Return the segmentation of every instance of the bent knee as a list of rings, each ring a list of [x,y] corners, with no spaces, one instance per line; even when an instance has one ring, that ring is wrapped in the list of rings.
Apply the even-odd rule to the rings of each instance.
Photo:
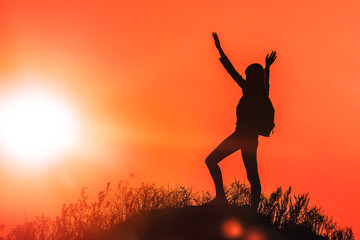
[[[205,164],[209,167],[217,165],[218,161],[214,158],[213,158],[210,156],[208,156],[205,160]]]

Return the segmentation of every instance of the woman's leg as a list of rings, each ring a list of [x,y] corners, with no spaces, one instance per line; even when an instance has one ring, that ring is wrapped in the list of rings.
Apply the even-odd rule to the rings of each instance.
[[[213,180],[215,184],[216,192],[216,197],[225,197],[225,196],[222,177],[221,171],[218,165],[219,162],[223,159],[241,148],[241,141],[235,132],[228,137],[217,147],[213,151],[206,159],[205,162],[209,170]]]
[[[257,161],[257,151],[258,141],[257,137],[255,138],[248,139],[244,140],[246,141],[242,149],[242,156],[245,167],[246,168],[247,176],[251,186],[251,207],[256,213],[260,199],[261,190],[261,186],[258,172]]]

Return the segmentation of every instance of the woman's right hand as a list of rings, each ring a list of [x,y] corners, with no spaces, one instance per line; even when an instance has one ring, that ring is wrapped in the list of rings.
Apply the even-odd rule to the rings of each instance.
[[[216,48],[219,49],[221,49],[220,42],[218,36],[216,32],[213,32],[212,35],[214,39]]]
[[[266,66],[266,68],[269,68],[273,63],[277,57],[276,52],[277,51],[272,51],[270,55],[268,53],[265,60]]]

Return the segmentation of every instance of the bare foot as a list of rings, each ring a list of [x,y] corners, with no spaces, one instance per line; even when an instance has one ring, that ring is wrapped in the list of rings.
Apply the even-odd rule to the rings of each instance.
[[[217,196],[212,200],[204,204],[204,206],[215,206],[224,205],[228,205],[228,202],[225,196],[223,195],[219,195],[221,196]]]

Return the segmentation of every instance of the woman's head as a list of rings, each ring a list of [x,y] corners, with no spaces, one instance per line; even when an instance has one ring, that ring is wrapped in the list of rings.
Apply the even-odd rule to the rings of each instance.
[[[245,71],[246,76],[246,80],[250,82],[248,83],[259,84],[264,84],[264,71],[263,66],[257,63],[255,63],[248,66]]]

